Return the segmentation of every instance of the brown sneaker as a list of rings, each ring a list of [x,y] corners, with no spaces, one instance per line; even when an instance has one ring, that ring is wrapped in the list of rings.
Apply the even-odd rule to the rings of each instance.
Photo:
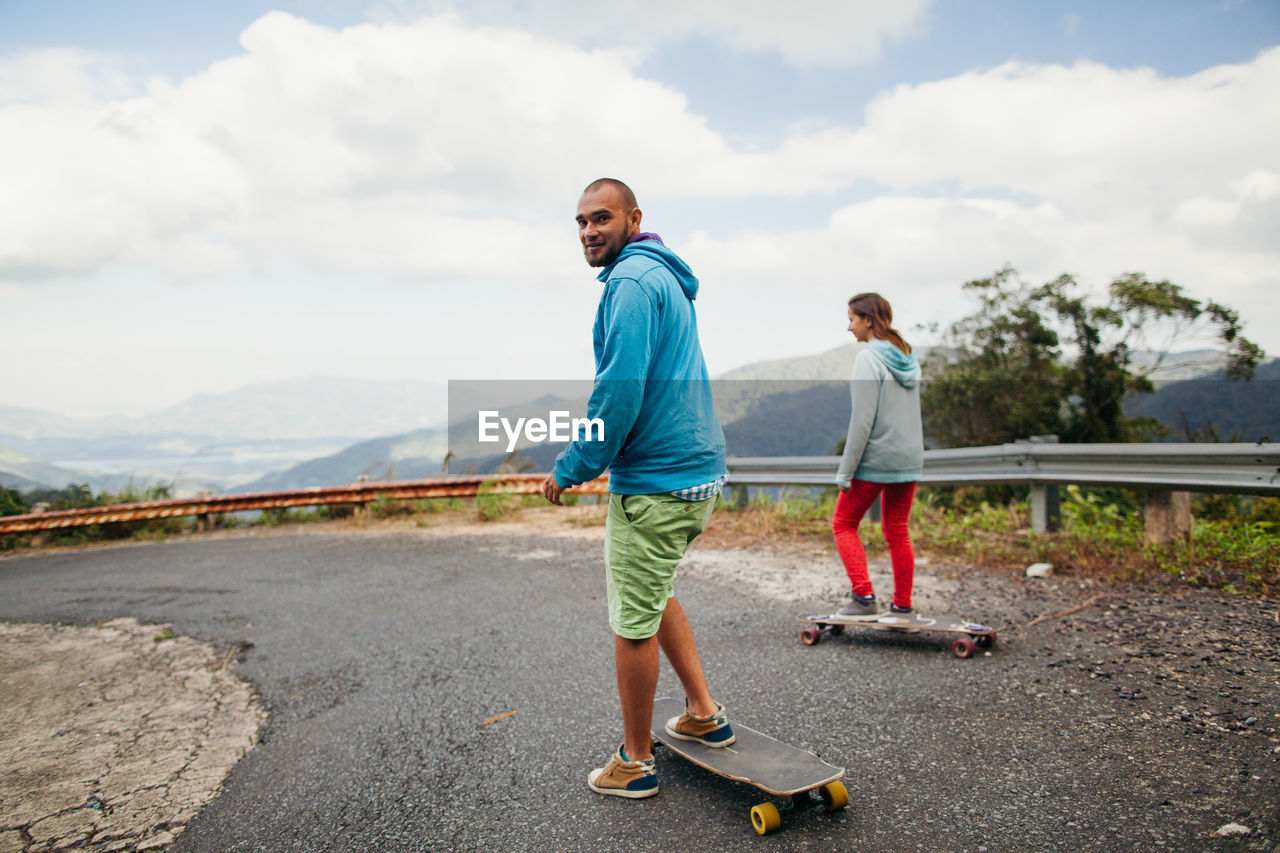
[[[602,794],[632,798],[644,798],[656,795],[659,791],[654,759],[633,762],[626,759],[624,749],[620,746],[604,767],[593,770],[588,777],[588,785],[593,791]]]
[[[689,712],[686,699],[686,709],[682,714],[667,721],[665,728],[668,735],[682,740],[699,742],[706,746],[718,748],[728,746],[734,742],[735,736],[726,716],[724,707],[718,703],[716,713],[706,716],[694,715]]]

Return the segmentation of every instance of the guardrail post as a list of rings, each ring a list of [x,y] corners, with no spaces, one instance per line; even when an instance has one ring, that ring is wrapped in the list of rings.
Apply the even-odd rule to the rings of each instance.
[[[1032,528],[1035,533],[1042,533],[1059,530],[1060,525],[1060,497],[1058,484],[1038,482],[1032,480],[1030,493],[1032,514]],[[1059,444],[1058,435],[1035,435],[1029,437],[1028,442],[1032,444]]]
[[[30,547],[35,548],[42,547],[48,543],[51,537],[50,530],[38,530],[33,532],[30,541]],[[47,502],[37,502],[31,508],[30,514],[34,515],[47,513],[51,509],[51,504]]]
[[[1145,541],[1149,544],[1167,544],[1175,540],[1186,541],[1190,539],[1191,525],[1191,494],[1187,492],[1177,492],[1162,490],[1146,491],[1144,522]]]
[[[745,508],[748,503],[748,487],[745,485],[732,485],[730,489],[731,495],[731,502],[734,507],[740,509]]]
[[[200,513],[196,513],[194,527],[196,532],[212,531],[215,526],[215,514],[211,511],[208,511]],[[193,497],[197,499],[214,497],[212,491],[202,490],[197,492]]]
[[[1052,483],[1032,482],[1030,491],[1032,528],[1035,533],[1042,533],[1059,530],[1060,525],[1060,496],[1058,484]]]

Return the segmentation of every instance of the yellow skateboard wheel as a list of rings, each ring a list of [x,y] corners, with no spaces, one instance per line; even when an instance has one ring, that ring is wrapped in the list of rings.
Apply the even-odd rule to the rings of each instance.
[[[819,790],[826,809],[831,812],[847,807],[849,800],[847,789],[842,782],[836,781],[827,784]]]
[[[754,828],[759,835],[765,835],[780,828],[782,823],[780,812],[774,804],[766,802],[753,807],[751,811],[751,817]]]

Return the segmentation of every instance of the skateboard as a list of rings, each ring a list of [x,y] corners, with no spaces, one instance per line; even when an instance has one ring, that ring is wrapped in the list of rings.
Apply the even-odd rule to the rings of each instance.
[[[914,632],[931,631],[962,634],[951,643],[952,653],[958,658],[970,658],[978,648],[986,649],[994,646],[997,638],[997,629],[987,626],[961,620],[951,616],[923,616],[915,612],[902,615],[887,612],[874,619],[843,616],[838,613],[800,617],[801,621],[811,625],[800,632],[803,644],[812,646],[818,643],[824,634],[839,635],[848,627],[864,627],[882,631]]]
[[[848,792],[841,780],[846,770],[826,763],[813,753],[779,741],[733,720],[734,743],[727,747],[707,747],[700,743],[673,738],[665,730],[666,721],[684,712],[683,699],[663,698],[654,702],[652,734],[656,743],[694,764],[722,777],[751,785],[773,796],[792,798],[781,807],[770,801],[754,806],[750,811],[752,824],[758,834],[764,835],[781,827],[783,812],[799,811],[820,804],[830,812],[848,806]]]

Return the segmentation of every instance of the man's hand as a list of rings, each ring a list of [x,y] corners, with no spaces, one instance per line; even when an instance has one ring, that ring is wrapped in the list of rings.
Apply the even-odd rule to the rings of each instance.
[[[559,485],[555,479],[553,473],[549,473],[541,485],[541,492],[545,499],[556,505],[563,505],[561,498],[564,488]]]

